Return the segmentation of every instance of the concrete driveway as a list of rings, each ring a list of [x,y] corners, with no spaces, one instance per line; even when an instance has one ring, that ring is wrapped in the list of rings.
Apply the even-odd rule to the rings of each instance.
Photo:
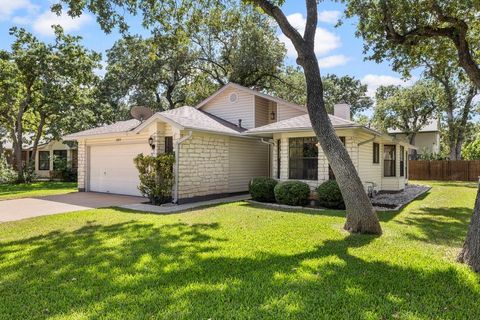
[[[138,197],[89,192],[76,192],[67,194],[49,196],[34,198],[25,198],[0,201],[0,222],[13,221],[39,216],[83,210],[105,207],[125,205],[146,202],[145,198]]]

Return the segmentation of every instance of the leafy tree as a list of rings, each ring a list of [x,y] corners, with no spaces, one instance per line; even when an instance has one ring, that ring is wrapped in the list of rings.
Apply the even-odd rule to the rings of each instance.
[[[389,129],[397,129],[405,133],[410,143],[415,145],[415,138],[417,133],[433,118],[435,118],[436,112],[441,94],[439,87],[434,82],[428,81],[420,81],[409,87],[403,88],[399,86],[382,86],[377,90],[376,97],[376,105],[373,120],[375,127],[387,133]]]
[[[314,42],[318,19],[318,4],[316,0],[306,0],[307,19],[303,36],[295,27],[291,25],[280,7],[283,1],[249,0],[247,2],[275,20],[284,34],[290,39],[298,54],[297,64],[303,68],[306,81],[307,101],[306,105],[315,134],[331,165],[344,197],[347,213],[347,218],[344,228],[352,232],[359,232],[381,234],[380,223],[349,155],[336,133],[329,119],[324,98],[324,88],[316,55],[314,49]],[[179,2],[175,0],[160,1],[132,0],[89,0],[80,2],[72,0],[61,0],[68,5],[68,13],[73,16],[79,16],[85,8],[96,14],[101,27],[106,31],[110,31],[114,26],[119,26],[121,30],[128,29],[122,14],[126,10],[133,14],[142,13],[144,25],[148,26],[156,24],[162,25],[168,28],[172,19],[178,12],[187,13],[192,16],[196,14],[207,17],[217,5],[222,5],[222,1],[211,1],[207,0]],[[58,12],[62,10],[62,5],[57,5],[52,8]]]
[[[446,129],[444,133],[446,135],[450,160],[460,160],[462,147],[471,120],[478,112],[473,100],[478,92],[477,88],[467,79],[462,71],[448,63],[438,63],[435,61],[425,61],[426,69],[425,74],[439,83],[443,91],[443,100],[438,104],[439,110],[444,116],[444,120],[446,123]]]
[[[1,114],[14,145],[15,162],[19,180],[23,181],[22,145],[30,136],[33,141],[33,146],[32,150],[34,154],[43,135],[48,132],[55,136],[59,136],[64,129],[59,126],[63,118],[75,112],[85,104],[90,87],[96,82],[96,77],[93,71],[98,65],[100,55],[86,49],[79,43],[81,38],[65,35],[60,27],[56,26],[55,30],[56,40],[51,44],[43,43],[24,29],[12,28],[10,32],[15,38],[10,51],[2,51],[0,55],[2,67],[0,82],[2,101]],[[25,137],[25,131],[31,133]]]
[[[480,139],[477,139],[464,146],[462,150],[462,157],[466,160],[480,160]]]
[[[363,38],[365,51],[371,53],[370,58],[378,62],[389,59],[395,70],[407,71],[413,66],[421,64],[422,58],[433,57],[438,61],[456,61],[464,70],[473,83],[480,89],[480,71],[478,58],[480,42],[480,28],[478,22],[479,6],[477,1],[470,0],[428,1],[388,0],[342,0],[347,3],[346,17],[358,16],[359,20],[357,27],[357,34]]]
[[[362,84],[359,80],[349,76],[344,76],[340,77],[333,74],[328,74],[322,78],[324,86],[324,96],[327,112],[332,114],[334,110],[334,105],[340,102],[347,102],[351,107],[351,111],[353,116],[357,115],[373,106],[373,100],[366,95],[367,90],[367,86]],[[304,89],[306,86],[304,73],[300,69],[289,66],[281,73],[272,90],[272,93],[286,100],[302,105],[306,105],[306,93]]]

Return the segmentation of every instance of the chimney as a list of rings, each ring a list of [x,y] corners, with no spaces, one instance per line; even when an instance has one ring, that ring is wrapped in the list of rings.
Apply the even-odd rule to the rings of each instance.
[[[334,105],[334,116],[347,120],[351,121],[351,116],[350,105],[344,102],[340,102],[340,103]]]

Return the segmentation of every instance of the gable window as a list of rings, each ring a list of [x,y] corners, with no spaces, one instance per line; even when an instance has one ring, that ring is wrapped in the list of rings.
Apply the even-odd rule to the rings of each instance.
[[[53,170],[56,170],[61,167],[63,163],[67,161],[67,150],[54,150],[53,153],[54,158],[53,165]]]
[[[394,145],[384,145],[384,177],[395,177],[396,175],[396,146]]]
[[[165,153],[173,153],[173,137],[171,136],[166,136],[165,139]]]
[[[329,163],[329,180],[336,180],[335,176],[331,167]],[[341,136],[342,137],[339,137],[341,141],[344,146],[346,145],[346,142],[345,137]]]
[[[405,166],[404,168],[405,158],[405,154],[404,147],[402,146],[400,146],[400,176],[402,177],[404,176]]]
[[[374,164],[378,164],[380,161],[380,145],[377,143],[373,143],[373,162]]]
[[[50,152],[48,151],[39,151],[39,162],[38,169],[41,170],[50,170]]]
[[[277,179],[280,179],[280,175],[281,157],[281,141],[279,138],[277,141],[277,174],[276,172]]]
[[[306,137],[304,138],[289,138],[289,179],[314,180],[318,180],[318,149],[316,137]]]

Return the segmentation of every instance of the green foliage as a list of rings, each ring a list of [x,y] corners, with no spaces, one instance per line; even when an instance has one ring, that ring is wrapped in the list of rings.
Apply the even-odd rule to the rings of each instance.
[[[138,187],[143,196],[148,197],[151,203],[157,205],[163,204],[172,200],[172,190],[174,183],[174,179],[173,166],[175,162],[175,156],[172,154],[161,154],[157,156],[146,156],[140,154],[133,160],[139,172],[140,184]]]
[[[334,105],[341,102],[347,102],[351,107],[351,113],[355,116],[373,106],[373,100],[366,95],[367,91],[367,86],[363,84],[359,80],[349,76],[344,76],[340,77],[333,74],[328,74],[321,79],[324,87],[324,97],[326,108],[328,113],[332,114],[334,110]],[[288,66],[278,75],[279,79],[275,84],[270,93],[280,97],[288,101],[296,103],[300,105],[306,105],[306,82],[303,71],[299,68]]]
[[[33,160],[30,160],[26,165],[23,171],[23,177],[22,181],[18,181],[21,182],[28,183],[32,183],[37,180],[37,175],[35,171],[35,164]]]
[[[418,156],[419,160],[445,160],[448,158],[440,153],[435,153],[431,152],[426,149],[422,149],[421,153],[419,157]]]
[[[53,170],[53,179],[60,179],[61,181],[68,182],[73,182],[77,181],[77,175],[78,177],[77,170],[72,166],[72,162],[62,158],[55,158],[53,159],[54,163],[54,166],[55,170]]]
[[[249,192],[253,200],[263,202],[275,202],[275,196],[274,189],[278,182],[274,179],[266,177],[256,177],[251,180],[249,184]]]
[[[4,156],[0,154],[0,184],[13,183],[15,182],[17,178],[17,174],[13,168],[7,163],[5,156]]]
[[[442,92],[437,84],[431,81],[418,81],[413,86],[404,88],[399,86],[380,86],[376,93],[376,106],[373,121],[375,127],[385,132],[389,129],[397,129],[405,133],[411,140],[419,130],[423,127],[433,118],[437,117],[437,105],[442,96]]]
[[[465,160],[480,160],[480,139],[478,139],[464,146],[462,150],[462,158]]]
[[[275,198],[278,203],[283,204],[295,206],[302,206],[306,204],[310,195],[310,187],[305,182],[299,181],[285,181],[277,184],[274,189]]]
[[[336,180],[328,180],[319,185],[316,190],[319,202],[321,206],[329,208],[340,209],[338,208],[344,209],[344,201],[340,189]]]

